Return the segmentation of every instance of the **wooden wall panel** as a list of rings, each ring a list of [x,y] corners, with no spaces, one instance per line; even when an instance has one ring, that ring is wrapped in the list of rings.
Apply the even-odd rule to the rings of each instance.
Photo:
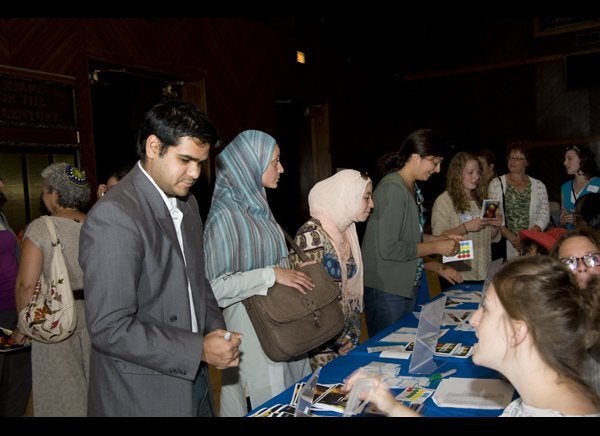
[[[470,38],[473,30],[444,29],[439,38],[434,35],[416,34],[409,41],[415,46],[399,57],[410,61],[411,69],[391,78],[379,72],[376,65],[355,65],[349,59],[334,56],[329,48],[313,48],[314,65],[297,66],[293,61],[294,41],[251,20],[242,18],[74,19],[4,19],[0,20],[0,64],[76,77],[83,158],[86,165],[93,167],[95,161],[88,71],[90,62],[133,68],[188,81],[205,79],[208,112],[226,142],[244,128],[260,128],[274,134],[276,126],[275,99],[298,99],[318,104],[329,103],[333,166],[367,169],[373,172],[377,156],[397,146],[410,131],[425,126],[439,129],[460,147],[472,148],[485,146],[495,148],[501,158],[505,144],[516,140],[539,141],[569,138],[579,131],[592,138],[600,135],[599,89],[566,90],[561,63],[564,55],[581,50],[598,51],[597,47],[576,47],[570,39],[540,38],[533,42],[528,20],[517,19],[479,24],[480,29],[490,29],[487,39]],[[451,43],[475,40],[476,46]],[[560,172],[562,167],[552,164],[553,174]],[[461,33],[453,39],[449,37],[452,32]]]
[[[80,121],[83,160],[87,167],[94,167],[93,128],[91,124],[91,104],[88,74],[89,62],[99,62],[116,67],[133,68],[189,81],[205,79],[207,95],[207,110],[226,142],[242,129],[259,128],[273,133],[274,125],[273,92],[294,85],[294,73],[289,42],[267,31],[252,21],[243,19],[205,19],[199,18],[183,19],[160,18],[153,19],[0,19],[0,64],[29,69],[74,76],[78,84],[78,110]],[[91,181],[95,183],[95,174],[91,171]]]

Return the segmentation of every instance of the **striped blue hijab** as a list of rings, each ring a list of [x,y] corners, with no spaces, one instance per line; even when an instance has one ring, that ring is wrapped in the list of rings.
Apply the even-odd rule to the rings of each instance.
[[[283,234],[270,209],[262,182],[262,176],[270,162],[276,143],[275,139],[266,133],[255,130],[246,130],[235,137],[216,158],[216,180],[211,207],[206,222],[204,244],[207,278],[211,280],[227,273],[241,272],[274,265],[288,266],[287,257],[288,251]]]

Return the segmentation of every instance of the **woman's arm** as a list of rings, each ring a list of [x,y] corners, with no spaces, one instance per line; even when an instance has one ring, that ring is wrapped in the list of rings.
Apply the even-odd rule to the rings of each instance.
[[[454,235],[433,236],[428,234],[423,235],[424,242],[417,244],[417,257],[422,257],[437,254],[448,256],[453,256],[458,251],[459,247],[458,241],[462,239],[462,236]]]
[[[437,261],[430,261],[424,263],[424,268],[431,271],[435,272],[442,277],[452,284],[461,283],[465,280],[458,271],[451,267]]]
[[[453,203],[447,192],[443,192],[435,201],[432,210],[432,216],[431,220],[432,224],[432,235],[448,235],[452,234],[457,235],[464,235],[469,231],[464,223],[460,219],[454,209]]]
[[[534,200],[535,200],[535,212],[534,219],[533,223],[530,223],[530,228],[533,229],[537,226],[539,231],[544,231],[548,225],[550,217],[549,209],[549,205],[547,191],[546,187],[542,181],[536,180],[536,192]]]
[[[21,257],[18,274],[16,279],[15,300],[17,312],[20,312],[27,304],[31,298],[43,269],[44,259],[42,248],[36,246],[27,236],[23,242]]]
[[[275,284],[275,272],[273,267],[267,267],[244,272],[240,272],[232,274],[225,274],[210,281],[211,287],[219,305],[219,307],[224,308],[241,301],[254,295],[266,295],[269,288]]]

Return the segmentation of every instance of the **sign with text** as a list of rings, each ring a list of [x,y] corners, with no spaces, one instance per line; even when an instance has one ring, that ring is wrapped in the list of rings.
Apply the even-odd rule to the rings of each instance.
[[[77,135],[78,123],[76,112],[74,80],[65,80],[65,76],[58,76],[56,81],[52,80],[53,76],[42,72],[37,73],[27,70],[21,71],[17,69],[0,68],[0,131],[3,144],[14,145],[47,145],[59,143],[63,145],[74,145],[79,143]]]

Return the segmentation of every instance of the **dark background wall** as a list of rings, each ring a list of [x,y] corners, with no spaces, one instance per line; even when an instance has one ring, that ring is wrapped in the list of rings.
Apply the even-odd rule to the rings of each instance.
[[[0,65],[15,67],[75,77],[82,161],[94,186],[108,174],[112,160],[130,160],[133,146],[131,135],[144,112],[160,96],[164,81],[204,82],[206,108],[226,143],[244,128],[263,129],[281,139],[287,173],[279,190],[271,194],[274,210],[289,231],[306,218],[306,192],[314,181],[305,175],[310,170],[303,147],[308,140],[303,114],[309,105],[328,105],[328,138],[333,168],[350,167],[366,170],[375,177],[376,157],[399,146],[405,136],[418,127],[436,128],[455,144],[456,149],[492,148],[498,154],[500,171],[505,171],[504,152],[507,143],[524,140],[535,152],[529,172],[547,184],[551,200],[559,201],[559,185],[567,179],[562,165],[564,145],[575,142],[588,143],[597,150],[600,137],[598,75],[588,73],[600,70],[600,24],[594,19],[573,22],[523,17],[484,18],[395,16],[388,18],[383,14],[377,17],[252,18],[52,19],[0,19]],[[99,68],[135,71],[137,75],[105,74],[115,88],[98,92],[90,80],[92,70]],[[431,202],[443,187],[443,174],[426,183],[426,198]],[[300,65],[293,62],[297,48],[307,52],[308,64]],[[121,120],[122,127],[97,115],[102,110]],[[199,199],[207,207],[210,196]]]

